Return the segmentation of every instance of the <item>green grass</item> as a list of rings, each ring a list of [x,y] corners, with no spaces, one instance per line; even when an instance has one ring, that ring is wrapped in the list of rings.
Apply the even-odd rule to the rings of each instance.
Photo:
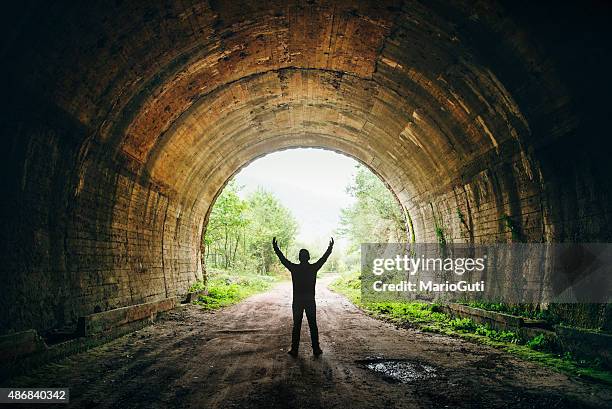
[[[234,274],[227,272],[210,272],[207,278],[206,286],[207,294],[199,296],[194,303],[202,307],[207,310],[214,310],[234,304],[254,294],[266,291],[271,288],[274,284],[280,281],[280,277],[273,275],[256,275]],[[191,287],[195,291],[204,289],[204,283],[198,282]]]
[[[205,285],[204,281],[196,281],[195,283],[191,285],[188,291],[191,293],[203,290],[205,289]]]
[[[342,294],[348,298],[352,302],[357,305],[361,305],[361,282],[357,274],[351,274],[349,275],[343,275],[338,278],[331,283],[329,287],[337,292]]]
[[[602,369],[595,363],[579,361],[566,354],[562,356],[553,352],[549,340],[540,335],[524,343],[517,334],[511,331],[500,331],[475,322],[469,318],[452,318],[446,314],[441,312],[438,305],[420,302],[361,302],[361,283],[357,273],[340,276],[330,285],[331,289],[345,296],[369,315],[401,325],[406,325],[417,328],[425,332],[433,332],[462,338],[501,349],[527,360],[535,361],[558,370],[572,375],[591,379],[612,385],[612,373]]]

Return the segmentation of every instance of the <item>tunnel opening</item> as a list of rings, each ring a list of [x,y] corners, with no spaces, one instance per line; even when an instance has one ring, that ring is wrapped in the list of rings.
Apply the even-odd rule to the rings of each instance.
[[[567,25],[536,24],[548,11],[546,5],[524,10],[504,2],[429,4],[386,1],[354,2],[185,2],[78,5],[62,3],[48,13],[39,7],[20,8],[2,38],[3,74],[7,84],[1,127],[7,160],[2,162],[2,279],[6,289],[0,301],[0,335],[32,330],[42,333],[76,327],[82,317],[162,302],[184,295],[195,282],[203,280],[201,237],[213,204],[229,177],[248,162],[268,152],[295,147],[325,147],[357,158],[385,181],[405,212],[410,242],[496,243],[603,242],[610,241],[610,163],[605,156],[611,144],[599,127],[608,110],[606,85],[599,82],[611,65],[606,24],[592,26],[588,13],[609,16],[609,9],[600,5],[556,7],[553,15]],[[580,327],[610,329],[612,318],[610,304],[559,307],[559,316]],[[590,34],[575,36],[570,22]]]
[[[342,274],[359,270],[361,241],[368,240],[378,242],[406,242],[411,235],[405,217],[405,211],[396,196],[379,176],[372,172],[371,168],[353,157],[330,149],[293,147],[263,155],[247,163],[229,177],[212,204],[203,224],[201,247],[203,280],[190,287],[191,292],[207,287],[222,298],[228,286],[238,283],[246,287],[257,287],[257,282],[291,278],[271,250],[272,238],[277,237],[281,249],[291,261],[296,262],[299,249],[307,248],[313,261],[322,255],[330,237],[334,237],[336,241],[335,249],[323,272]],[[202,297],[205,307],[213,308],[220,303],[209,297]],[[260,285],[259,290],[268,289],[269,285]]]

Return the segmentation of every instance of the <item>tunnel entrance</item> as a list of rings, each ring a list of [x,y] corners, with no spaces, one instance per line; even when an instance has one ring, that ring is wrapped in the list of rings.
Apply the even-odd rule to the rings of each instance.
[[[265,153],[293,147],[324,147],[345,153],[367,165],[389,185],[406,214],[410,242],[437,242],[441,234],[448,241],[474,243],[513,242],[610,241],[610,164],[606,157],[609,145],[598,126],[609,105],[598,78],[608,78],[607,9],[594,3],[588,7],[536,5],[528,10],[504,2],[412,4],[386,0],[381,2],[179,2],[102,5],[60,3],[50,14],[37,7],[18,6],[2,40],[3,72],[7,79],[2,144],[11,157],[3,163],[2,262],[6,292],[0,300],[0,333],[74,327],[81,316],[183,296],[202,277],[201,234],[211,207],[230,175]],[[610,325],[609,310],[600,306],[589,312],[564,314],[590,328]],[[575,36],[575,30],[589,32],[589,36]]]
[[[596,372],[574,365],[577,380],[485,347],[430,332],[437,331],[512,343],[518,334],[479,325],[464,315],[514,322],[530,341],[511,350],[528,349],[532,357],[551,345],[552,334],[576,351],[609,360],[612,314],[611,303],[555,304],[549,317],[532,310],[508,319],[516,306],[488,305],[494,311],[472,306],[370,304],[370,313],[390,319],[409,316],[419,331],[373,320],[341,296],[323,287],[320,294],[331,312],[320,316],[330,360],[288,361],[284,349],[290,303],[287,282],[212,315],[200,308],[175,308],[195,291],[204,291],[210,263],[228,269],[243,267],[258,274],[253,286],[264,286],[270,258],[242,236],[212,238],[216,209],[232,176],[264,155],[293,148],[323,148],[349,156],[378,176],[394,197],[404,229],[397,236],[410,243],[459,244],[612,243],[612,167],[609,128],[612,61],[610,49],[612,7],[600,1],[523,4],[509,1],[327,0],[239,1],[187,0],[92,2],[57,1],[49,8],[28,0],[5,5],[0,30],[1,77],[4,81],[1,103],[0,220],[0,379],[11,368],[24,368],[46,354],[57,358],[140,328],[164,312],[170,319],[116,341],[111,347],[75,357],[80,365],[54,368],[20,384],[41,387],[72,381],[76,407],[104,406],[100,394],[115,407],[173,407],[177,400],[187,406],[282,407],[288,400],[298,407],[412,407],[405,391],[422,398],[423,406],[478,407],[537,406],[608,407],[610,391],[581,381]],[[420,382],[386,384],[377,373],[415,371]],[[360,296],[357,276],[340,281],[349,300]],[[375,351],[392,360],[362,363],[372,371],[356,367],[355,359],[371,357]],[[531,282],[522,270],[504,275],[503,282]],[[291,254],[291,231],[280,230],[256,235],[277,234]],[[348,234],[361,241],[377,229],[367,225]],[[436,376],[425,377],[424,359],[436,370]],[[568,363],[547,354],[560,368]],[[230,287],[240,283],[217,276]],[[275,202],[262,193],[260,202]],[[343,214],[350,227],[352,212]]]
[[[214,296],[200,298],[205,307],[213,308],[225,300],[214,300],[215,296],[226,297],[228,291],[242,292],[246,295],[253,291],[268,289],[273,282],[289,278],[288,272],[281,264],[272,250],[272,239],[276,236],[280,248],[292,262],[297,262],[299,249],[308,249],[312,260],[318,259],[324,252],[330,237],[336,240],[334,251],[324,267],[323,273],[344,274],[360,271],[360,244],[367,240],[378,242],[405,242],[410,237],[404,211],[396,197],[379,177],[362,163],[348,156],[327,149],[292,148],[265,155],[250,163],[230,178],[212,206],[203,228],[201,245],[203,281],[195,284],[192,288],[206,287],[212,290]]]

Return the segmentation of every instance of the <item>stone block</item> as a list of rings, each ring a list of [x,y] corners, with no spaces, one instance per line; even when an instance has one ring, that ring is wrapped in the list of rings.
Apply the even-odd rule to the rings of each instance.
[[[105,332],[129,323],[142,320],[154,319],[157,313],[167,311],[176,307],[178,298],[174,297],[115,309],[79,317],[77,329],[78,336],[90,336],[96,334]]]
[[[38,334],[36,330],[32,329],[24,331],[0,336],[0,361],[5,362],[13,360],[23,356],[46,350],[47,347],[44,341]]]

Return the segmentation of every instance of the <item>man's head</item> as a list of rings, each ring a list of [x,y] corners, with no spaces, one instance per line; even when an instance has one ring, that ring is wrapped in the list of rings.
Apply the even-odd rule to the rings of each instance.
[[[309,261],[310,257],[308,250],[304,249],[300,249],[298,257],[300,262],[302,263],[306,263]]]

